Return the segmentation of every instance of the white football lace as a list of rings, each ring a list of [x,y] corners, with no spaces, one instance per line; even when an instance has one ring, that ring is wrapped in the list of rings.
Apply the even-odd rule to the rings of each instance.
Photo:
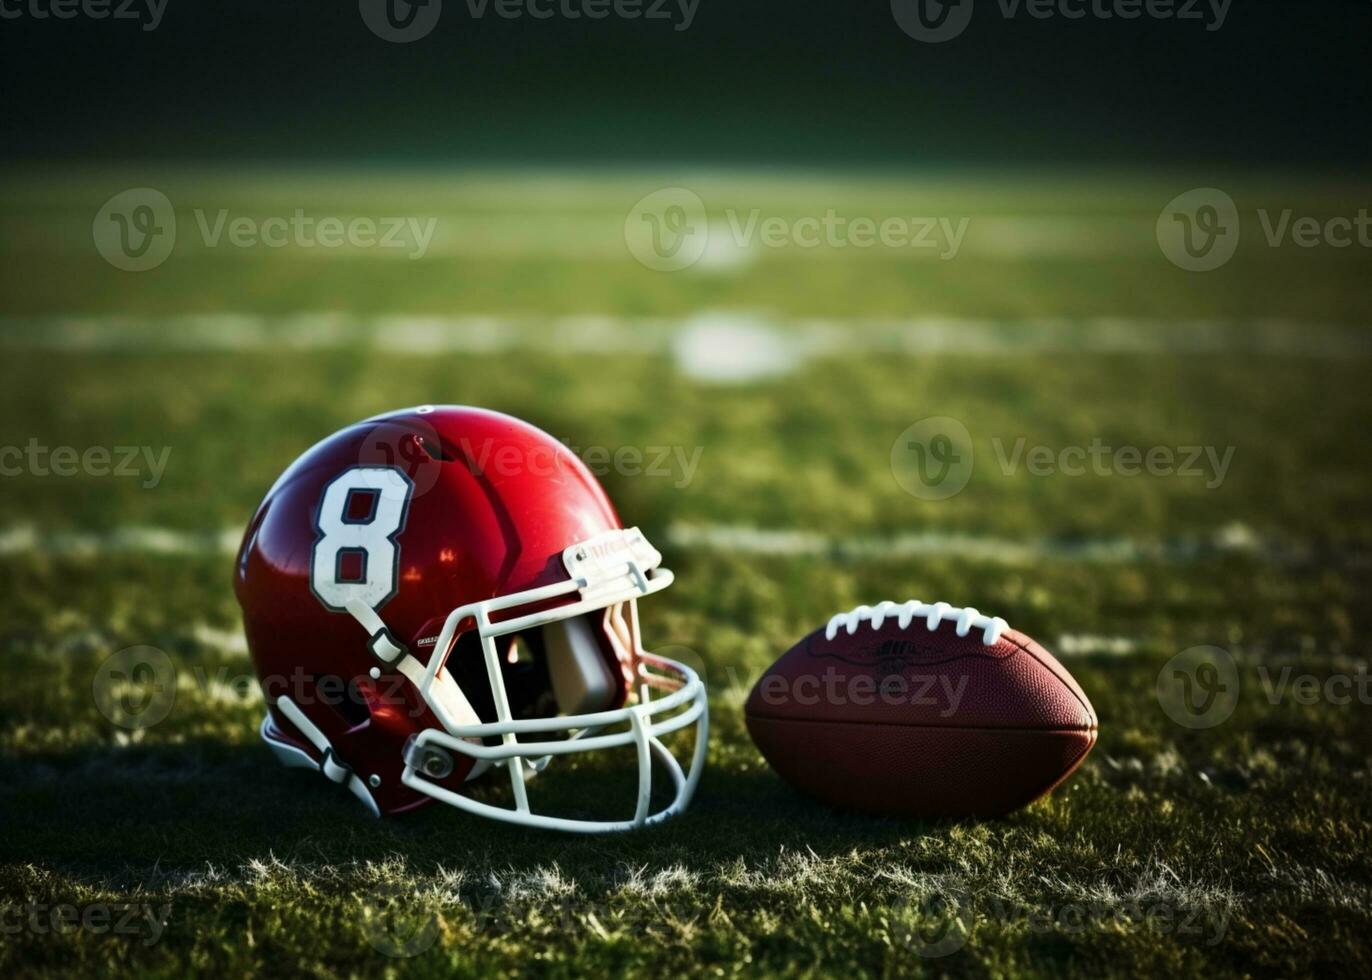
[[[848,635],[854,635],[862,621],[869,620],[873,629],[880,629],[888,618],[896,618],[899,628],[907,629],[915,618],[924,619],[927,629],[934,632],[942,621],[955,621],[957,636],[964,637],[974,628],[982,629],[982,644],[989,646],[997,642],[1008,625],[1006,621],[998,617],[989,617],[970,607],[964,608],[954,607],[944,602],[926,604],[917,600],[911,600],[902,604],[885,601],[874,607],[861,605],[848,612],[836,614],[828,622],[825,633],[826,640],[833,640],[841,627],[845,629]]]

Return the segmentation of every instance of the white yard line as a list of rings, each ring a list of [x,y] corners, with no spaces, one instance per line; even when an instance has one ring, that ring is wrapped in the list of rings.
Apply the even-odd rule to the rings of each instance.
[[[997,564],[1025,566],[1048,561],[1074,562],[1088,564],[1128,564],[1146,562],[1185,562],[1225,555],[1244,556],[1281,564],[1310,560],[1313,549],[1302,544],[1263,539],[1244,525],[1235,524],[1207,532],[1169,538],[1138,539],[1112,536],[1014,539],[991,536],[938,532],[898,532],[879,535],[833,536],[808,531],[761,529],[745,525],[675,524],[668,531],[668,543],[674,547],[743,556],[827,558],[841,560],[887,560],[921,557],[950,557]]]
[[[728,384],[787,374],[815,359],[860,356],[911,357],[938,355],[1221,353],[1248,353],[1322,359],[1372,357],[1372,333],[1326,324],[1279,320],[1162,320],[1111,316],[1076,318],[979,319],[930,316],[907,319],[788,319],[747,311],[704,311],[684,318],[628,318],[595,314],[554,317],[499,315],[357,317],[323,313],[273,317],[233,314],[146,318],[130,316],[90,317],[0,318],[0,350],[39,350],[48,352],[131,351],[299,351],[348,348],[406,355],[489,354],[533,350],[585,355],[624,353],[670,356],[684,375],[703,382]]]
[[[924,531],[863,535],[830,535],[795,529],[764,529],[743,525],[679,523],[667,529],[667,542],[672,548],[746,557],[801,557],[841,560],[887,560],[926,557],[946,557],[998,564],[1024,566],[1046,561],[1117,565],[1144,562],[1186,562],[1220,556],[1241,556],[1281,564],[1312,560],[1316,549],[1300,543],[1265,539],[1240,523],[1186,536],[1142,539],[1111,536],[1061,538],[1045,537],[1017,539],[993,536]],[[241,530],[199,531],[139,526],[100,531],[43,530],[25,523],[0,530],[0,557],[35,554],[63,557],[97,557],[102,555],[233,556],[241,539]],[[1360,551],[1349,551],[1349,560],[1366,560]]]
[[[242,536],[241,529],[227,529],[218,532],[188,531],[150,527],[127,527],[104,531],[43,531],[26,524],[0,529],[0,556],[36,554],[64,557],[96,557],[109,554],[165,555],[170,556],[231,555],[235,553]]]
[[[507,314],[351,316],[331,313],[311,313],[274,317],[235,313],[164,317],[114,316],[0,317],[0,348],[71,352],[95,350],[305,350],[353,347],[411,353],[489,353],[527,349],[566,349],[573,353],[632,352],[675,352],[684,344],[725,341],[730,330],[752,339],[765,335],[770,343],[802,356],[878,353],[926,354],[941,353],[994,355],[1003,353],[1080,351],[1106,353],[1233,352],[1284,353],[1320,357],[1372,354],[1372,335],[1333,324],[1274,319],[1234,320],[1179,320],[1113,316],[1066,318],[983,319],[936,316],[877,319],[786,318],[750,311],[708,310],[680,318],[633,318],[596,314],[545,317]]]

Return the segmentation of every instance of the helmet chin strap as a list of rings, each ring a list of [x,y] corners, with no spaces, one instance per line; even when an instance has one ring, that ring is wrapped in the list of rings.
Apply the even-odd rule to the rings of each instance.
[[[392,664],[400,657],[409,655],[407,648],[397,640],[373,608],[358,598],[352,598],[346,602],[346,609],[363,627],[370,636],[369,646],[373,654],[385,663]]]
[[[428,669],[413,656],[405,645],[399,642],[374,609],[361,600],[353,599],[348,602],[346,608],[370,635],[369,647],[379,660],[401,673],[416,686],[424,700],[450,731],[462,726],[481,724],[481,720],[459,687],[447,672],[437,669]],[[380,667],[373,667],[370,672],[374,680],[380,677]],[[436,646],[431,656],[442,657],[442,651]]]
[[[419,692],[421,697],[446,729],[451,733],[464,726],[481,724],[481,720],[460,688],[446,671],[428,671],[394,635],[374,609],[358,598],[347,601],[346,609],[370,635],[369,648],[379,660],[401,673]],[[481,759],[467,777],[470,781],[485,772],[490,763]],[[381,668],[375,666],[369,671],[373,679],[380,678]],[[431,656],[437,657],[442,654],[436,646]]]
[[[331,781],[345,786],[377,817],[381,816],[380,809],[367,787],[353,769],[336,756],[327,737],[288,696],[281,696],[274,705],[322,756],[318,762],[295,746],[282,741],[270,733],[270,715],[263,720],[261,733],[280,760],[288,766],[316,768]]]

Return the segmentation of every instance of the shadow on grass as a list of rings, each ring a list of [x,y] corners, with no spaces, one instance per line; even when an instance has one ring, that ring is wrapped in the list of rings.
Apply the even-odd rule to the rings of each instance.
[[[346,792],[309,771],[281,768],[264,748],[194,740],[174,745],[143,746],[78,753],[36,754],[0,762],[0,862],[33,862],[83,876],[135,880],[147,868],[201,870],[208,864],[231,870],[256,857],[331,864],[400,854],[415,871],[474,866],[535,867],[555,862],[570,870],[583,865],[604,871],[607,863],[711,865],[737,858],[807,848],[820,856],[845,853],[860,844],[882,846],[936,829],[931,825],[842,814],[806,800],[764,767],[740,771],[708,766],[691,808],[682,817],[651,829],[618,835],[573,835],[521,828],[460,812],[437,803],[406,815],[375,820]],[[531,785],[546,812],[576,815],[588,800],[622,800],[627,810],[632,800],[633,772],[584,765],[543,774]],[[487,803],[507,804],[508,790],[497,782],[476,790]]]

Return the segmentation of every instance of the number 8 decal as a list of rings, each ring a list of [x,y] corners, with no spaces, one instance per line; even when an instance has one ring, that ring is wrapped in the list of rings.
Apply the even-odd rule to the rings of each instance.
[[[325,486],[316,516],[316,528],[319,534],[314,544],[311,563],[311,589],[328,609],[343,612],[348,601],[359,599],[375,610],[396,594],[400,550],[394,539],[404,528],[414,484],[402,470],[392,467],[355,467],[345,471]]]

